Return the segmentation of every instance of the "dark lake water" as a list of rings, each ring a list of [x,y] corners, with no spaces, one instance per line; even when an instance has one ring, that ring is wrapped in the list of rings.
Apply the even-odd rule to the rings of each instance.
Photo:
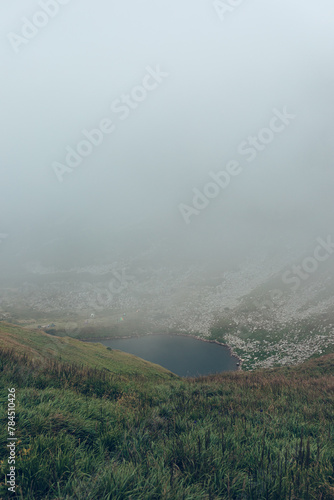
[[[148,361],[161,365],[179,376],[195,376],[212,374],[227,371],[233,371],[237,369],[237,359],[231,356],[229,349],[218,344],[205,342],[187,336],[165,335],[150,335],[142,337],[136,338],[109,340],[99,340],[99,342],[108,347],[130,353]]]

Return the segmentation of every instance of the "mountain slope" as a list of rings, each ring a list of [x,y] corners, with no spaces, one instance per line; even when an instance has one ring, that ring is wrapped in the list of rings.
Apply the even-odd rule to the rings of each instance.
[[[115,374],[122,375],[135,375],[143,377],[168,379],[176,376],[163,367],[146,361],[133,355],[114,350],[109,350],[101,344],[97,343],[87,343],[68,337],[59,337],[48,334],[41,330],[33,330],[7,324],[0,323],[0,348],[8,350],[11,349],[17,354],[25,354],[31,360],[39,363],[54,359],[67,363],[72,363],[78,365],[83,365],[90,368],[103,369]]]
[[[65,362],[50,347],[47,356],[42,353],[50,336],[41,333],[5,326],[0,335],[3,345],[8,342],[18,350],[0,348],[1,411],[0,446],[1,465],[0,498],[8,498],[8,486],[3,479],[8,472],[7,425],[8,388],[15,388],[16,422],[16,492],[11,498],[30,500],[114,499],[211,500],[304,500],[334,498],[334,428],[334,355],[328,355],[297,366],[231,373],[186,380],[140,364],[138,358],[127,357],[119,358],[104,357],[100,348],[93,344],[81,365]],[[64,347],[61,356],[78,362],[84,354],[83,344],[73,341]],[[114,360],[119,361],[119,374]],[[107,366],[113,368],[113,373],[108,372]],[[94,368],[98,363],[103,369]]]

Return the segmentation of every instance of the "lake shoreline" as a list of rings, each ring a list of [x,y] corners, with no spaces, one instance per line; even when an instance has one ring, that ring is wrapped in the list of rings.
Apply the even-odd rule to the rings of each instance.
[[[242,371],[242,366],[243,360],[233,351],[232,347],[227,344],[220,342],[216,340],[205,339],[205,338],[190,334],[182,333],[149,333],[145,335],[130,335],[118,337],[102,337],[96,338],[98,337],[88,338],[82,339],[81,337],[76,339],[84,342],[98,341],[97,342],[104,340],[118,340],[136,338],[145,337],[151,335],[156,335],[163,336],[161,335],[178,336],[182,336],[199,340],[205,342],[210,343],[214,343],[222,346],[228,349],[232,358],[236,358],[238,363],[235,371]]]

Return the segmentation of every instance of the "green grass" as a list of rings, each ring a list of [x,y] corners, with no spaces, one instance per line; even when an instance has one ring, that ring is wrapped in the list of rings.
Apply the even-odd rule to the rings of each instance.
[[[133,355],[114,350],[110,351],[106,347],[99,343],[87,343],[68,337],[58,337],[47,334],[40,330],[31,330],[16,326],[0,324],[0,348],[10,349],[14,349],[17,354],[24,353],[28,355],[32,359],[42,362],[48,359],[56,359],[63,362],[81,364],[94,368],[103,369],[119,375],[146,376],[150,378],[171,378],[176,377],[170,371],[158,365],[146,361]]]
[[[0,352],[1,403],[1,473],[0,498],[9,498],[4,479],[7,470],[6,427],[7,387],[16,387],[17,417],[17,494],[10,497],[27,500],[38,499],[120,499],[209,500],[228,499],[243,500],[310,499],[328,500],[334,498],[334,355],[329,355],[297,366],[250,372],[236,372],[195,379],[181,379],[153,365],[148,366],[133,356],[114,357],[115,353],[96,345],[84,346],[71,339],[56,357],[51,349],[45,354],[45,334],[6,326],[0,333],[2,345]]]

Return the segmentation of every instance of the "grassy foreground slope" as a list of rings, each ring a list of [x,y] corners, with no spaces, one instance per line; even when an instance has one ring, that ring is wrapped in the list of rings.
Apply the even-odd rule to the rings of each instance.
[[[43,355],[45,337],[40,333],[3,326],[0,330],[1,426],[1,459],[0,498],[9,498],[4,479],[8,469],[6,441],[7,387],[15,387],[17,404],[16,493],[11,498],[29,499],[184,499],[189,500],[334,499],[334,355],[329,355],[292,368],[279,368],[246,373],[238,372],[194,379],[180,379],[155,367],[137,364],[137,358],[132,358],[129,368],[129,357],[119,358],[117,353],[106,351],[109,359],[105,360],[100,347],[93,345],[97,358],[90,352],[83,363],[83,347],[71,340],[58,352],[48,348],[47,355]],[[9,340],[15,343],[15,350],[10,348]],[[116,368],[117,362],[121,365],[119,375]]]
[[[0,348],[7,349],[13,349],[16,354],[24,354],[28,356],[30,360],[44,364],[49,360],[57,360],[67,363],[81,364],[88,367],[106,370],[112,373],[119,375],[145,376],[150,378],[174,378],[176,376],[166,369],[158,365],[148,362],[130,354],[108,349],[100,343],[84,343],[70,337],[59,337],[47,334],[41,330],[32,330],[7,324],[0,323]]]

